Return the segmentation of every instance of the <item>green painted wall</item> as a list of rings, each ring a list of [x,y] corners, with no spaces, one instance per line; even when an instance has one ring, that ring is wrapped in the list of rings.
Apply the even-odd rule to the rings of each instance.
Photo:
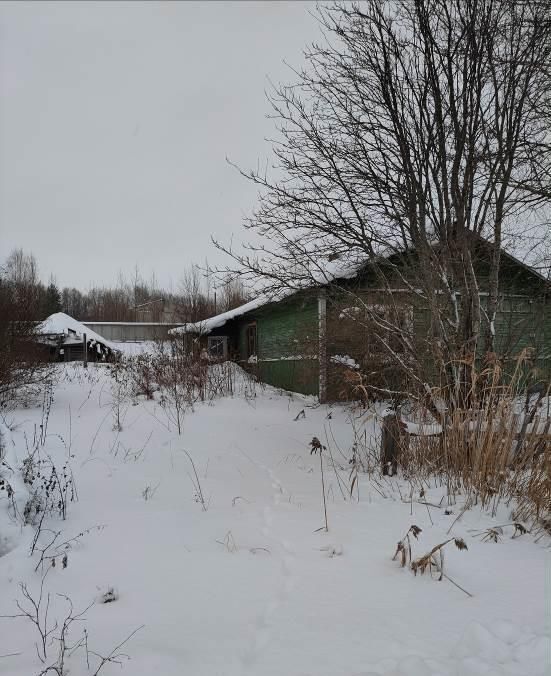
[[[277,360],[273,361],[259,361],[257,365],[257,371],[259,379],[263,382],[282,389],[309,395],[318,395],[318,388],[319,368],[317,360]]]
[[[318,348],[318,332],[317,299],[312,297],[303,297],[275,305],[269,309],[257,314],[257,326],[258,356],[260,360],[265,359],[298,356],[317,356]]]
[[[528,382],[551,379],[551,298],[543,302],[544,283],[520,265],[504,258],[502,265],[501,292],[503,297],[495,323],[496,337],[496,352],[500,355],[506,377],[514,371],[520,354],[532,355],[523,364],[523,376]],[[344,307],[361,306],[362,302],[354,302],[358,295],[365,304],[388,304],[388,294],[376,290],[381,283],[368,271],[365,275],[345,283],[345,292],[333,295],[334,307],[330,308],[328,315],[328,356],[346,355],[351,357],[362,366],[362,371],[375,387],[406,390],[408,385],[403,383],[403,373],[392,364],[388,363],[387,352],[370,339],[369,329],[350,319],[338,318]],[[398,291],[393,294],[392,303],[393,307],[412,306],[413,338],[416,345],[416,357],[425,364],[424,372],[428,374],[432,372],[436,383],[439,377],[431,348],[430,329],[430,312],[416,299],[406,292]],[[329,367],[330,398],[335,398],[344,388],[342,380],[344,369],[330,362]],[[487,297],[484,293],[487,287],[487,266],[481,260],[477,268],[477,275],[482,292],[481,306],[486,307]],[[479,358],[483,357],[484,346],[482,339],[479,344]],[[404,288],[403,280],[396,280],[396,288]]]
[[[505,353],[510,354],[510,358],[506,362],[507,371],[512,371],[515,367],[519,355],[524,352],[526,356],[525,371],[529,380],[551,379],[551,303],[516,297],[511,297],[503,299],[496,321],[496,350],[498,354]]]
[[[318,321],[317,290],[313,289],[280,303],[269,305],[240,319],[237,340],[240,361],[246,363],[247,356],[247,326],[255,321],[257,329],[257,364],[250,366],[262,381],[280,388],[309,394],[318,394],[319,377],[318,350]],[[525,348],[535,348],[535,358],[527,364],[526,370],[532,380],[551,377],[551,303],[542,304],[541,295],[543,288],[541,281],[522,267],[505,258],[502,271],[502,292],[504,296],[496,323],[496,349],[500,354],[507,350],[515,357]],[[359,293],[365,302],[385,304],[385,295],[373,289],[378,286],[377,279],[369,272],[360,278],[344,283],[347,290],[338,301],[330,296],[328,300],[327,352],[329,358],[333,355],[349,355],[353,358],[364,356],[369,345],[369,334],[353,322],[344,322],[339,318],[337,309],[347,305],[354,306],[354,294]],[[413,329],[419,346],[418,357],[431,365],[435,362],[429,348],[430,317],[427,308],[418,306],[413,309]],[[392,364],[376,363],[370,377],[376,377],[377,370],[385,383],[402,376]],[[476,268],[482,292],[487,278],[485,265],[482,260]],[[394,303],[408,305],[408,294],[400,292],[393,295]],[[331,389],[332,372],[340,371],[330,360],[328,366],[328,385]],[[335,398],[339,387],[338,382],[329,396]],[[513,368],[514,358],[505,363],[508,370]],[[482,296],[481,301],[484,307],[486,297]]]
[[[271,305],[250,315],[242,321],[239,332],[239,352],[241,361],[247,360],[247,327],[255,320],[257,329],[257,364],[253,367],[262,381],[279,388],[314,395],[318,393],[319,366],[317,358],[318,340],[317,295],[313,293],[299,295],[287,301]]]

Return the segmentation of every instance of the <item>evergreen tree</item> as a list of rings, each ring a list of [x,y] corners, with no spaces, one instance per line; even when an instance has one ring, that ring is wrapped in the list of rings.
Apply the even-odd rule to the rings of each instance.
[[[58,287],[53,279],[51,279],[45,291],[43,303],[43,315],[46,317],[50,315],[61,311],[61,295]]]

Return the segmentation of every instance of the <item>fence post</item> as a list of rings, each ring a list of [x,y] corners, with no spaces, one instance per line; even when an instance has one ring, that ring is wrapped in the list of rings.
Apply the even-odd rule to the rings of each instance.
[[[394,476],[397,472],[398,461],[399,455],[403,445],[407,444],[407,437],[403,424],[396,413],[387,415],[383,419],[382,425],[381,446],[381,459],[383,475],[389,475]]]
[[[83,335],[83,364],[84,368],[87,368],[88,364],[87,345],[87,335],[85,332]]]

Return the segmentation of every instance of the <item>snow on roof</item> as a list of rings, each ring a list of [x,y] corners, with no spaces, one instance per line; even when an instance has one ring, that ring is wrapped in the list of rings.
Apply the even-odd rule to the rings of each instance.
[[[299,291],[299,288],[282,290],[275,296],[261,295],[255,299],[234,309],[195,323],[188,323],[170,330],[168,333],[172,335],[191,334],[208,334],[214,329],[221,327],[229,321],[267,304],[281,300],[285,297]],[[337,279],[350,279],[356,276],[361,268],[366,265],[367,258],[344,259],[340,258],[325,264],[323,268],[319,267],[310,271],[311,279],[320,285],[328,284]]]
[[[326,261],[323,266],[318,266],[309,271],[314,282],[322,285],[327,284],[340,279],[353,279],[360,271],[364,267],[368,264],[369,260],[368,256],[357,256],[353,257],[345,258],[340,257],[330,261]]]
[[[312,281],[316,285],[324,286],[343,279],[353,279],[367,266],[372,259],[362,254],[357,254],[346,257],[340,256],[331,261],[325,261],[323,265],[313,265],[308,269],[309,283],[305,288],[312,288]],[[230,311],[216,315],[200,322],[188,323],[170,330],[168,333],[173,335],[190,334],[198,334],[205,335],[222,326],[228,321],[245,314],[264,305],[281,300],[286,296],[298,292],[301,288],[300,283],[297,288],[280,291],[277,297],[262,295],[251,301]],[[520,260],[509,252],[503,251],[508,257],[541,279],[546,279],[538,271],[528,264]],[[380,253],[380,258],[388,258],[394,250]]]
[[[314,282],[321,285],[330,284],[338,280],[351,279],[360,273],[362,269],[367,267],[370,262],[380,259],[387,259],[394,253],[399,253],[401,247],[396,247],[379,252],[376,258],[371,258],[358,252],[352,256],[344,257],[340,256],[334,260],[325,262],[323,265],[318,265],[310,269],[309,272]],[[523,259],[518,257],[521,253],[513,253],[506,248],[501,248],[502,253],[515,263],[543,281],[549,281],[547,277],[540,272],[534,260],[530,260],[530,258],[525,251]],[[477,239],[487,245],[492,246],[490,242],[479,236]],[[438,246],[438,241],[434,240],[428,243],[432,246]]]
[[[153,326],[157,327],[162,326],[162,327],[171,326],[177,326],[180,324],[177,322],[145,322],[123,321],[91,321],[85,320],[84,325],[88,327],[95,326]]]
[[[193,323],[188,323],[170,330],[169,334],[173,335],[190,334],[188,333],[204,335],[210,333],[213,329],[218,328],[224,325],[229,321],[235,318],[243,315],[250,311],[254,310],[273,301],[273,299],[269,297],[261,295],[255,299],[236,308],[201,321]]]
[[[113,344],[91,329],[65,313],[59,312],[51,315],[45,320],[41,324],[38,329],[39,334],[43,335],[56,334],[56,335],[74,333],[81,337],[85,333],[88,340],[94,340],[116,351],[116,347]]]

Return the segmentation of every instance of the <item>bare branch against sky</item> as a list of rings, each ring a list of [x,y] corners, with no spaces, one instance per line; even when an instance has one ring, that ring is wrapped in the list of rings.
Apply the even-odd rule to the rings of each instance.
[[[239,238],[241,218],[255,206],[255,189],[226,163],[226,155],[242,166],[254,166],[270,154],[263,138],[274,133],[264,93],[269,81],[288,80],[285,63],[300,64],[302,48],[319,35],[310,2],[184,2],[0,3],[0,258],[4,259],[13,247],[22,247],[36,254],[43,278],[55,273],[59,284],[86,287],[91,283],[113,284],[119,270],[129,272],[137,264],[146,276],[154,270],[161,284],[175,283],[189,262],[218,257],[210,245],[210,234],[226,240],[234,233]]]

